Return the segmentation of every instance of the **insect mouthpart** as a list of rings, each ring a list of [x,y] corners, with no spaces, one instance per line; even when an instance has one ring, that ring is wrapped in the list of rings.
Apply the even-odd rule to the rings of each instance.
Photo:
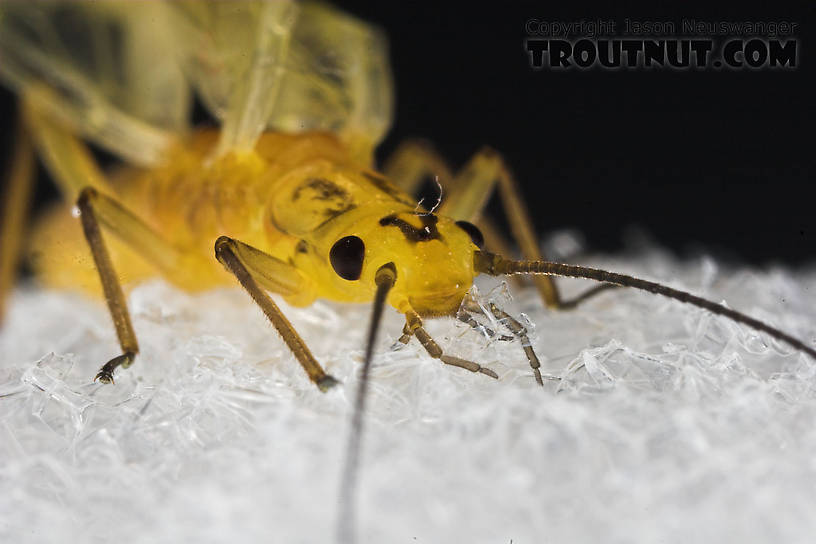
[[[465,289],[453,291],[449,289],[444,291],[424,293],[420,296],[411,296],[409,293],[409,302],[414,310],[422,317],[434,317],[451,316],[455,315],[461,305],[469,285]]]

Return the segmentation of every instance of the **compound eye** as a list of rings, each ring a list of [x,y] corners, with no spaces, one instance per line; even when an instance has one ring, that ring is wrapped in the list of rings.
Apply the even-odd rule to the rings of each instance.
[[[336,273],[342,278],[350,281],[359,280],[362,271],[365,249],[363,241],[358,236],[348,236],[342,238],[335,243],[330,250],[329,257],[330,262]]]
[[[466,221],[456,221],[456,225],[463,229],[470,237],[474,245],[481,249],[483,248],[484,244],[484,238],[482,234],[478,228],[474,225]]]

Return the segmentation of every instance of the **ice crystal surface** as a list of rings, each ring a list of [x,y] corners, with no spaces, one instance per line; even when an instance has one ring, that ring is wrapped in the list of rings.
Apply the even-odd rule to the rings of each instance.
[[[722,317],[653,295],[622,289],[603,294],[570,312],[546,312],[531,289],[479,280],[478,298],[498,304],[524,323],[549,379],[543,389],[535,385],[519,341],[504,341],[451,319],[429,321],[428,329],[448,353],[480,362],[499,373],[499,381],[437,363],[415,341],[393,350],[402,328],[401,316],[387,310],[373,368],[360,485],[360,538],[370,543],[709,542],[811,542],[816,529],[816,362],[790,347]],[[11,310],[0,334],[0,542],[178,543],[327,542],[333,540],[341,464],[370,308],[320,302],[303,310],[280,305],[323,365],[345,385],[324,395],[315,388],[247,295],[236,288],[192,296],[157,281],[137,287],[128,298],[142,351],[132,368],[117,373],[115,386],[91,383],[98,366],[119,352],[114,332],[103,304],[73,295],[23,286],[14,293]],[[580,263],[625,272],[689,290],[751,314],[813,344],[816,334],[816,269],[729,269],[708,258],[680,261],[651,249],[635,256],[586,258]],[[561,282],[568,296],[588,287],[587,282]],[[481,325],[507,333],[494,319],[480,315]]]

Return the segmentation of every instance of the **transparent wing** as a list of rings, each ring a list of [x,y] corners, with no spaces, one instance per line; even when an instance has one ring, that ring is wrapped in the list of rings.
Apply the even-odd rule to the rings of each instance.
[[[175,46],[175,39],[163,6],[150,2],[42,2],[20,1],[0,4],[0,78],[22,95],[35,97],[38,106],[80,134],[131,162],[147,165],[154,163],[176,135],[187,130],[190,96],[189,87],[173,56],[168,54]]]
[[[337,133],[363,155],[370,154],[390,128],[393,112],[393,87],[389,63],[386,37],[378,29],[324,4],[308,3],[303,5],[301,15],[295,28],[292,46],[278,100],[270,116],[269,125],[274,128],[288,131],[307,130],[327,130]]]
[[[228,2],[224,1],[178,0],[162,4],[155,2],[7,2],[0,5],[0,78],[23,94],[37,96],[38,106],[79,133],[132,162],[149,165],[155,162],[175,135],[187,131],[191,84],[209,110],[223,123],[217,154],[251,148],[264,128],[286,131],[325,130],[340,135],[360,157],[368,159],[390,126],[392,113],[392,85],[385,39],[378,30],[327,5],[312,3],[296,4],[293,0]]]
[[[175,18],[173,26],[178,36],[180,63],[207,107],[224,124],[218,153],[251,148],[264,128],[286,131],[324,130],[336,133],[363,157],[369,156],[389,128],[392,115],[392,81],[387,59],[386,41],[378,30],[327,5],[312,3],[296,4],[290,1],[264,2],[206,2],[187,0],[169,3]]]
[[[179,35],[177,52],[180,64],[208,108],[222,122],[222,133],[218,150],[219,154],[235,149],[252,149],[257,138],[264,128],[279,91],[294,24],[297,18],[298,6],[289,0],[240,2],[206,2],[198,0],[184,0],[167,3],[174,15],[173,26]]]

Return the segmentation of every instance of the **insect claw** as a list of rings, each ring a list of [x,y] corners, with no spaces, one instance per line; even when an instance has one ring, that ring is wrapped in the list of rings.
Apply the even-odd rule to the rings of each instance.
[[[458,357],[446,355],[441,355],[439,358],[443,363],[465,369],[475,373],[480,373],[498,380],[498,375],[492,370],[482,366],[472,361],[466,360]]]
[[[478,372],[488,376],[495,379],[498,379],[498,375],[492,370],[488,368],[482,367],[480,368],[479,368]]]
[[[325,393],[330,389],[343,383],[329,375],[325,375],[325,376],[319,379],[316,384],[321,391]]]
[[[98,372],[94,379],[94,382],[99,381],[105,384],[115,384],[115,382],[112,373],[104,368]]]
[[[128,351],[108,361],[100,370],[94,378],[94,382],[99,381],[106,384],[115,384],[113,374],[116,368],[120,366],[127,368],[133,361],[136,355],[136,353],[132,351]]]

